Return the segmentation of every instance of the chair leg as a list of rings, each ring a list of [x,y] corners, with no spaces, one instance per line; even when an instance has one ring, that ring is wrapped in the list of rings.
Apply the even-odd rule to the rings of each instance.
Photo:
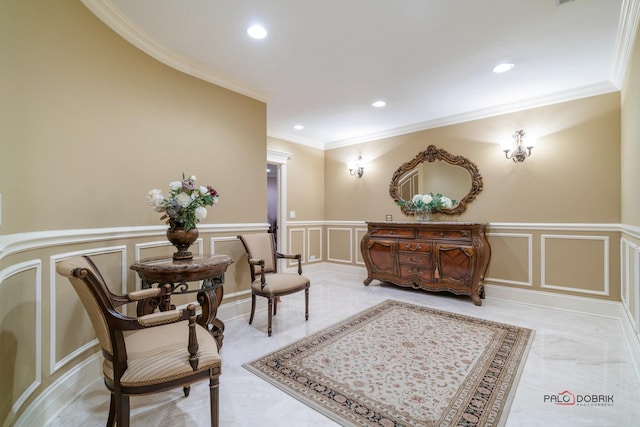
[[[115,410],[116,412],[115,395],[112,393],[110,393],[110,401],[109,414],[107,422],[107,427],[114,427],[115,425]]]
[[[255,294],[252,294],[251,299],[251,313],[250,315],[249,324],[252,324],[254,317],[256,305],[256,298]]]
[[[188,397],[190,393],[191,388],[190,385],[188,385],[183,387],[183,392],[185,397]]]
[[[272,333],[272,327],[273,307],[273,298],[268,298],[268,336],[270,337]]]
[[[308,320],[309,316],[309,288],[306,288],[305,291],[305,320]]]
[[[122,396],[116,396],[115,400],[116,416],[116,426],[121,427],[129,427],[130,406],[129,397],[120,395]]]
[[[215,378],[210,378],[210,403],[211,423],[211,427],[219,427],[219,381],[217,377]]]
[[[274,316],[277,315],[277,307],[279,299],[279,297],[276,297],[273,299],[274,303],[273,308],[274,306],[273,314]]]

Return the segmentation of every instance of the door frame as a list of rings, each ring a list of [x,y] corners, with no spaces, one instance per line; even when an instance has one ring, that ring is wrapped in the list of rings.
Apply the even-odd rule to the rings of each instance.
[[[278,199],[277,204],[277,221],[278,227],[277,231],[278,251],[283,253],[287,253],[288,242],[286,238],[287,220],[287,162],[291,157],[291,153],[268,149],[267,152],[267,163],[277,165],[277,195]],[[285,268],[282,264],[280,269]]]

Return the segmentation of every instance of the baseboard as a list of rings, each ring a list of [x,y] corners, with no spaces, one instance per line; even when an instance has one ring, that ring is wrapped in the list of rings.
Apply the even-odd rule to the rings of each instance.
[[[618,320],[622,327],[626,342],[629,348],[636,375],[640,378],[640,337],[634,327],[632,319],[621,302],[610,301],[592,298],[545,292],[528,289],[521,289],[495,285],[485,285],[487,298],[522,304],[599,316],[614,318]]]
[[[346,274],[360,277],[364,280],[367,276],[367,272],[365,266],[358,266],[325,262],[314,262],[314,263],[303,264],[303,274],[309,274],[326,272],[333,273]],[[292,272],[297,271],[294,269],[287,269],[288,272]]]
[[[593,298],[540,291],[529,289],[522,289],[497,285],[485,284],[487,298],[543,307],[590,314],[611,317],[620,318],[622,303]]]
[[[22,427],[43,426],[47,424],[57,416],[72,401],[87,387],[92,384],[101,377],[102,362],[103,358],[101,352],[97,352],[60,377],[34,400],[20,417],[15,422],[14,427]]]

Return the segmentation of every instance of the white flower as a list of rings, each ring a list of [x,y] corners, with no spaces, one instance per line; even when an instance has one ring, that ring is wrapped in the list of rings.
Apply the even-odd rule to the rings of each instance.
[[[445,208],[450,209],[452,208],[453,204],[452,205],[452,200],[445,196],[443,196],[442,195],[441,200]]]
[[[205,195],[209,193],[209,190],[204,186],[200,186],[199,188],[199,192],[203,195]]]
[[[419,194],[417,194],[413,196],[412,201],[414,203],[419,202],[417,201],[422,201],[422,198],[423,196]]]
[[[175,191],[181,189],[182,187],[182,181],[172,181],[169,185],[171,189]]]
[[[189,179],[194,182],[196,181],[196,176],[194,175],[192,175]]]
[[[219,196],[215,195],[217,196],[215,196],[212,198],[212,202],[213,204],[217,204],[219,200]]]
[[[192,199],[190,195],[184,192],[182,192],[175,196],[175,199],[180,206],[184,208],[186,208],[191,203]]]
[[[433,199],[431,195],[427,194],[421,196],[421,201],[426,204],[427,204],[431,203]]]
[[[153,206],[154,210],[161,213],[164,209],[163,204],[164,200],[164,196],[161,194],[161,190],[157,189],[151,189],[147,195],[147,200],[149,204]]]
[[[197,220],[200,221],[206,218],[207,216],[207,210],[205,207],[201,206],[195,209],[194,213]]]

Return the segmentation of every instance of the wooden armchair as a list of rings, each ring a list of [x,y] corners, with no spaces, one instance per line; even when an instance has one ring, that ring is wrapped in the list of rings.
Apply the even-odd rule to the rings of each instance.
[[[111,395],[110,408],[107,426],[129,426],[129,396],[154,393],[182,387],[188,396],[190,384],[209,378],[210,395],[211,427],[218,427],[219,381],[221,363],[216,342],[206,329],[196,323],[195,305],[191,304],[184,310],[174,310],[155,313],[135,318],[127,317],[115,309],[129,302],[137,302],[149,298],[158,298],[169,305],[170,285],[161,288],[147,289],[123,295],[113,294],[107,287],[103,278],[93,262],[86,256],[77,256],[58,263],[56,269],[58,273],[68,278],[86,309],[96,333],[104,356],[103,367],[104,382]]]
[[[268,336],[272,335],[272,317],[277,314],[277,303],[278,297],[305,290],[305,320],[309,319],[309,293],[310,283],[309,279],[302,275],[301,260],[301,255],[282,254],[276,251],[273,234],[267,233],[238,235],[247,253],[252,283],[252,303],[249,324],[252,324],[254,316],[257,296],[268,298]],[[298,260],[298,273],[278,273],[276,260],[281,258]]]

